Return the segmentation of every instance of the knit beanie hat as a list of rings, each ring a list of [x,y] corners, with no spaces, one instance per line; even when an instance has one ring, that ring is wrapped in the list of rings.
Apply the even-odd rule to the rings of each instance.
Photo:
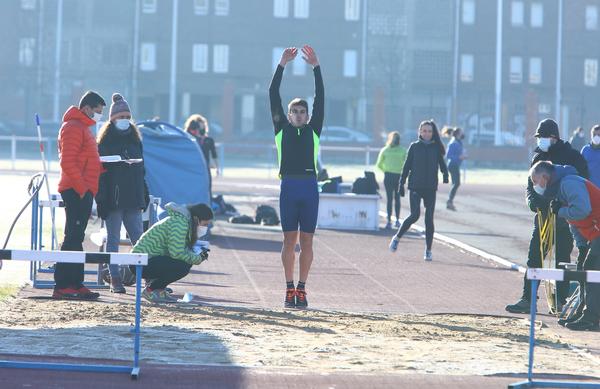
[[[127,112],[131,114],[130,108],[126,100],[118,93],[114,93],[112,96],[112,103],[109,112],[109,117],[111,121],[114,117],[116,115],[123,112]]]

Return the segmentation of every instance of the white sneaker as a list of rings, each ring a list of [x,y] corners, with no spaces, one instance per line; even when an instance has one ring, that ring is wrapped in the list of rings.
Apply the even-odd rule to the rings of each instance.
[[[427,261],[432,261],[432,252],[427,250],[426,249],[424,256],[424,260]]]

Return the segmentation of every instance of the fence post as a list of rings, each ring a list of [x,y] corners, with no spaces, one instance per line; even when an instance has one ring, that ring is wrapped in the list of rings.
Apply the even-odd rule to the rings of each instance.
[[[14,135],[12,135],[11,142],[11,160],[12,170],[16,170],[16,136]]]

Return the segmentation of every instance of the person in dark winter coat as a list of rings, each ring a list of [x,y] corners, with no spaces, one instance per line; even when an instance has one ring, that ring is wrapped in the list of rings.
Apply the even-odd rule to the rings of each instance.
[[[449,128],[445,129],[444,134],[446,136],[452,136],[452,139],[448,145],[446,156],[448,163],[448,169],[450,173],[452,181],[452,187],[446,204],[448,210],[456,211],[453,201],[456,195],[458,189],[461,183],[460,180],[460,168],[463,161],[467,157],[463,145],[464,133],[461,128],[455,127],[457,128]]]
[[[106,252],[118,252],[120,238],[121,224],[123,223],[133,246],[143,233],[142,211],[146,208],[149,202],[149,196],[145,178],[145,172],[143,160],[143,150],[140,131],[131,120],[131,112],[127,102],[120,94],[116,93],[112,96],[113,103],[110,108],[109,119],[99,131],[97,139],[100,156],[118,155],[125,161],[104,163],[105,172],[100,176],[99,190],[96,199],[98,214],[106,223],[107,236],[106,247]],[[110,265],[109,269],[111,277],[111,291],[115,293],[125,293],[119,270],[119,265]]]
[[[211,157],[218,175],[218,160],[215,143],[214,139],[208,135],[209,133],[209,128],[207,119],[201,115],[197,114],[193,114],[187,119],[184,126],[186,131],[194,137],[203,154],[205,159],[208,177],[209,191],[210,199],[212,199],[212,178],[210,166],[211,166]]]
[[[583,147],[581,150],[582,155],[586,161],[590,176],[590,181],[600,188],[600,125],[594,125],[591,130],[591,142]]]
[[[577,171],[571,166],[555,165],[546,161],[540,161],[533,166],[530,171],[530,178],[534,183],[545,199],[550,200],[550,207],[551,211],[568,222],[580,236],[589,242],[590,249],[582,264],[582,269],[588,271],[600,271],[600,228],[598,228],[598,219],[600,219],[600,189],[591,182],[577,175]],[[566,327],[573,330],[600,330],[600,283],[584,282],[584,308],[581,313],[572,319],[564,320]]]
[[[438,183],[438,169],[443,173],[443,183],[449,183],[448,170],[444,160],[445,150],[434,120],[422,121],[418,129],[419,139],[410,145],[402,172],[399,191],[401,196],[404,196],[404,186],[408,178],[408,188],[410,192],[410,216],[404,220],[398,231],[391,241],[389,247],[393,253],[397,250],[399,240],[410,227],[419,218],[421,201],[422,199],[425,207],[426,243],[426,248],[424,259],[428,261],[432,261],[432,246],[434,231],[434,225],[433,221]]]
[[[549,161],[555,164],[574,166],[579,175],[585,178],[589,176],[586,162],[580,153],[572,148],[569,143],[560,139],[558,126],[553,119],[543,119],[538,125],[535,136],[538,144],[532,160],[531,166],[540,161]],[[536,192],[532,181],[529,177],[527,185],[527,204],[531,211],[535,213],[534,220],[534,226],[529,246],[527,267],[536,268],[542,267],[542,259],[540,249],[540,227],[538,223],[537,212],[541,211],[545,218],[549,209],[549,200]],[[573,237],[568,224],[564,218],[556,217],[556,239],[555,243],[556,257],[556,266],[560,262],[570,262],[570,255],[573,248]],[[508,305],[504,308],[509,312],[514,313],[530,313],[531,282],[524,275],[522,296],[517,303]],[[567,282],[558,282],[557,287],[558,302],[562,305],[566,299],[569,287]],[[587,253],[587,247],[579,247],[579,255],[584,257]]]

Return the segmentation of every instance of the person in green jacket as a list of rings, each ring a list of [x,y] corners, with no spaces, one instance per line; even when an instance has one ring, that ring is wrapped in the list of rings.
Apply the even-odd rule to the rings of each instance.
[[[376,165],[380,170],[384,172],[384,186],[386,191],[387,203],[387,223],[385,229],[391,229],[392,202],[395,201],[394,208],[396,219],[395,226],[397,229],[400,225],[399,219],[400,209],[400,203],[399,182],[406,157],[406,149],[400,145],[400,134],[396,131],[388,133],[387,141],[385,145],[379,153]]]
[[[186,276],[190,271],[192,265],[198,265],[208,259],[208,250],[203,249],[196,241],[201,237],[207,234],[209,221],[214,217],[211,209],[207,204],[181,205],[170,202],[165,207],[169,215],[156,223],[142,235],[133,248],[132,253],[148,253],[148,265],[143,268],[142,277],[146,282],[146,286],[141,296],[149,301],[157,303],[169,303],[178,301],[166,291],[168,285]]]

